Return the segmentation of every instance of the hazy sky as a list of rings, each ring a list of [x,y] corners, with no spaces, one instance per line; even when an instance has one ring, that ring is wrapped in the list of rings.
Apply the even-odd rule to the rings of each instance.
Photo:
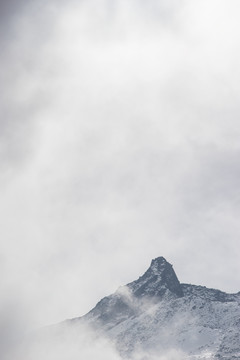
[[[2,308],[18,311],[27,317],[31,326],[41,326],[84,314],[102,297],[115,291],[117,287],[138,278],[148,267],[152,258],[163,256],[172,263],[180,281],[213,287],[230,292],[240,291],[239,237],[240,233],[240,101],[240,25],[239,20],[240,4],[238,0],[137,0],[27,1],[7,0],[0,3],[1,56],[0,61],[0,142],[0,234],[1,242],[0,263]]]

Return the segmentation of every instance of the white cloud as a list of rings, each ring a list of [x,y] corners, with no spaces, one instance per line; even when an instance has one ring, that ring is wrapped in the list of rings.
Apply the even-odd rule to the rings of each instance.
[[[238,2],[214,1],[148,2],[130,1],[92,1],[45,4],[40,10],[36,4],[18,15],[1,60],[1,86],[3,114],[1,124],[2,143],[1,148],[2,171],[0,212],[1,221],[3,293],[23,302],[33,324],[42,325],[85,313],[103,296],[139,276],[156,256],[163,255],[174,265],[181,282],[195,282],[229,291],[238,291],[240,286],[234,274],[239,273],[238,246],[239,224],[238,156],[239,152],[239,39]]]

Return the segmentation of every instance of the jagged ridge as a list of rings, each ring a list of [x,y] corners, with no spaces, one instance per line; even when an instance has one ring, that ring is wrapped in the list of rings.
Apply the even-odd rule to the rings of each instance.
[[[144,360],[152,359],[148,354],[155,353],[161,353],[173,348],[184,354],[182,359],[212,359],[227,360],[240,359],[240,338],[239,334],[240,316],[240,294],[227,294],[219,290],[209,289],[205,287],[180,283],[171,265],[162,256],[152,260],[150,267],[140,278],[120,288],[114,294],[104,298],[87,314],[81,320],[91,325],[96,329],[101,329],[108,336],[116,342],[116,346],[123,357],[134,358],[134,354],[140,349],[145,355]]]
[[[130,290],[131,290],[133,295],[137,297],[149,296],[150,297],[163,297],[167,290],[179,297],[183,296],[183,292],[179,281],[170,263],[168,263],[164,257],[159,257],[152,260],[151,264],[147,271],[137,280],[132,282],[127,285]]]

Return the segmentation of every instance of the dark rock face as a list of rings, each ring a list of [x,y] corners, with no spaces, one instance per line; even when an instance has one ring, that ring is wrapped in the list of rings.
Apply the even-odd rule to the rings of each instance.
[[[141,303],[145,300],[150,300],[155,303],[162,300],[167,295],[172,298],[183,297],[183,291],[171,264],[170,264],[162,257],[158,257],[152,261],[150,266],[146,272],[137,280],[130,283],[122,287],[115,293],[102,299],[84,318],[90,319],[94,317],[96,323],[100,326],[107,326],[111,327],[113,323],[115,324],[121,322],[130,317],[136,316],[141,310]]]
[[[104,298],[99,302],[97,304],[90,312],[82,318],[89,320],[94,319],[94,326],[107,326],[109,329],[114,323],[114,325],[136,315],[137,312],[135,307],[130,304],[132,303],[128,301],[125,296],[116,294],[114,294]]]
[[[152,260],[151,264],[148,270],[137,280],[127,285],[129,289],[131,289],[133,295],[139,298],[145,296],[162,298],[168,289],[172,294],[178,297],[183,297],[183,292],[180,283],[173,269],[171,264],[166,261],[164,257],[159,257]]]

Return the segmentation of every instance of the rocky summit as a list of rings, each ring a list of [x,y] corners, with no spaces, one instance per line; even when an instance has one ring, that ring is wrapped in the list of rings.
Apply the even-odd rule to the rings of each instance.
[[[154,297],[161,298],[168,292],[169,292],[178,297],[183,296],[183,291],[181,287],[180,283],[171,265],[162,257],[158,257],[152,261],[150,266],[148,270],[137,280],[127,285],[131,292],[133,296],[138,297]]]

